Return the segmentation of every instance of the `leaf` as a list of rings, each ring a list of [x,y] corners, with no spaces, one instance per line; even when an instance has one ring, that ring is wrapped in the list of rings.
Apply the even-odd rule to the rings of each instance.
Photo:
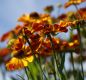
[[[76,80],[84,80],[82,74],[81,76],[81,72],[79,70],[77,71]]]
[[[59,76],[61,79],[62,80],[66,80],[66,78],[62,70],[63,70],[65,61],[65,53],[62,54],[61,52],[60,59],[61,57],[61,62],[58,67],[59,75]]]
[[[59,64],[59,68],[58,68],[61,73],[64,67],[65,59],[65,53],[62,54],[62,52],[60,56],[62,57],[60,57],[61,59],[61,63]]]
[[[43,76],[41,71],[37,62],[31,62],[33,63],[29,63],[28,67],[31,75],[34,80],[43,80],[42,79]],[[41,79],[39,79],[39,78],[40,78]]]
[[[17,80],[17,79],[11,76],[11,78],[10,76],[11,80]]]
[[[17,74],[17,75],[21,80],[25,80],[23,77]]]

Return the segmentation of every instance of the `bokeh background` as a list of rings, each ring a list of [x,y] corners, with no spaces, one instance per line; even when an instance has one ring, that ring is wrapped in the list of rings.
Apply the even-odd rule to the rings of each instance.
[[[59,12],[59,7],[58,9],[57,4],[61,3],[63,6],[65,2],[66,3],[68,0],[0,0],[0,36],[4,33],[10,30],[16,26],[16,24],[18,24],[17,20],[21,15],[25,13],[29,13],[35,11],[39,12],[40,13],[44,13],[43,8],[47,6],[48,5],[54,5],[54,9],[55,9],[53,13],[52,12],[52,16],[56,16],[56,17],[61,14],[64,13],[68,12],[69,11],[74,11],[76,10],[74,6],[68,7],[70,8],[65,9],[62,7],[60,11]],[[21,72],[23,71],[18,71],[16,72],[7,72],[6,75],[6,80],[10,80],[10,75],[13,75]],[[2,72],[5,76],[4,72],[5,70],[3,67],[4,63],[1,67],[0,65],[0,80],[3,80]],[[79,8],[84,7],[86,7],[86,3],[83,3],[78,6]],[[0,47],[4,47],[6,44],[7,43],[0,43]],[[69,66],[69,62],[66,61],[66,66]],[[86,62],[84,65],[84,70],[85,68]]]

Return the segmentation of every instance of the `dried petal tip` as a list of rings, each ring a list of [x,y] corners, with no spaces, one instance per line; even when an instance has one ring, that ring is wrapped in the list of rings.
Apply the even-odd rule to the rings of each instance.
[[[40,18],[39,14],[36,12],[32,12],[31,14],[30,12],[30,17],[36,19]]]
[[[44,8],[44,11],[50,13],[54,10],[53,6],[51,5],[52,6],[48,6]]]

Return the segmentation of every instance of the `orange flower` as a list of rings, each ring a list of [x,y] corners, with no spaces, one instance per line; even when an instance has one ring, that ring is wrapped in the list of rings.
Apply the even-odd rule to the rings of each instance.
[[[41,55],[43,57],[51,56],[52,54],[52,50],[51,46],[50,41],[49,39],[45,39],[42,43],[40,48],[38,49],[39,55]]]
[[[79,40],[79,35],[77,34],[72,36],[72,40],[74,44],[75,47],[76,45],[76,47],[80,45]]]
[[[76,16],[78,12],[79,13],[82,19],[86,20],[86,6],[85,8],[81,8],[76,12]]]
[[[73,35],[72,36],[72,41],[77,40],[79,40],[79,35],[77,34]]]
[[[45,38],[43,42],[41,44],[40,48],[38,49],[39,55],[44,56],[44,57],[51,56],[53,54],[50,40],[47,38]],[[60,48],[60,39],[56,38],[52,38],[52,41],[54,45],[55,50],[59,52]]]
[[[69,42],[68,44],[70,48],[74,48],[74,43],[73,42]]]
[[[46,22],[41,22],[43,23],[33,23],[32,26],[33,32],[36,32],[44,34],[52,33],[53,31],[53,26],[50,24]]]
[[[1,42],[2,42],[12,37],[12,32],[10,31],[6,33],[1,36],[0,41]]]
[[[24,26],[18,25],[12,30],[14,35],[18,35],[21,31],[23,27]]]
[[[79,40],[79,38],[78,33],[77,35],[73,35],[72,38],[72,42],[69,42],[68,44],[70,49],[71,48],[76,48],[80,45]]]
[[[69,7],[69,6],[75,4],[73,5],[77,5],[81,3],[86,1],[86,0],[69,0],[69,2],[65,3],[64,7],[66,8]]]
[[[43,23],[35,23],[35,21],[32,25],[33,31],[41,31],[43,28]]]
[[[14,51],[11,53],[12,57],[9,61],[6,62],[6,66],[7,70],[16,70],[21,69],[27,66],[28,66],[29,63],[33,61],[33,59],[34,59],[32,54],[31,53],[30,48],[28,46],[24,46],[23,48],[22,46],[22,49],[18,51]]]
[[[25,35],[29,38],[32,34],[33,32],[31,28],[30,30],[30,28],[25,26],[22,30],[22,36],[26,36]],[[32,31],[32,32],[31,33],[31,31]]]
[[[67,18],[67,14],[62,14],[58,16],[57,19],[59,20],[63,20]]]
[[[41,38],[38,34],[34,34],[30,36],[30,42],[32,47],[34,51],[38,51],[39,47],[40,48],[42,41],[42,36]]]
[[[48,34],[53,32],[53,26],[51,24],[47,24],[47,23],[43,25],[43,30],[44,34]]]
[[[60,21],[60,23],[58,24],[54,24],[54,30],[57,32],[67,32],[68,31],[67,26],[68,28],[68,23],[64,21]]]
[[[22,48],[24,44],[23,40],[21,40],[23,39],[19,37],[19,38],[14,40],[14,43],[11,47],[12,50],[17,50],[17,51],[22,49]]]
[[[14,29],[8,32],[7,32],[1,36],[0,41],[3,42],[12,38],[18,35],[22,28],[22,26],[18,25],[14,28]]]
[[[3,57],[9,54],[10,54],[11,50],[7,48],[1,48],[0,51],[0,57]]]
[[[63,32],[67,32],[69,30],[66,28],[74,23],[70,22],[60,21],[59,25],[58,23],[57,23],[53,25],[45,22],[41,23],[34,23],[32,24],[32,28],[33,32],[40,32],[45,34],[54,33]]]
[[[30,24],[28,23],[35,23],[33,22],[38,23],[45,21],[49,22],[50,24],[52,21],[52,20],[49,14],[38,14],[37,12],[33,12],[30,14],[25,14],[18,19],[18,21],[26,23]]]
[[[60,51],[67,51],[68,49],[68,41],[64,40],[62,40],[60,44]]]

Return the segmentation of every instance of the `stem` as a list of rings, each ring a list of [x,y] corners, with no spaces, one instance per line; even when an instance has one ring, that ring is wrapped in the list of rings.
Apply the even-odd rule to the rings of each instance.
[[[24,68],[26,75],[28,79],[29,80],[29,77],[27,72],[27,68]]]
[[[42,69],[41,63],[40,59],[38,60],[40,68],[43,74],[46,79],[47,80],[48,80],[43,70]]]
[[[24,37],[29,45],[33,55],[35,59],[39,65],[40,69],[41,69],[42,73],[46,79],[47,80],[48,80],[42,69],[41,64],[40,64],[38,59],[36,57],[34,53],[34,51],[29,40],[28,39],[26,35]]]
[[[78,12],[78,17],[79,15],[80,19],[82,18],[80,13],[79,13],[77,5],[74,4],[75,7]]]
[[[84,73],[82,60],[83,56],[81,55],[83,55],[82,50],[83,47],[81,39],[80,28],[80,24],[78,27],[77,25],[77,30],[79,35],[79,39],[80,47],[80,54],[81,58],[80,62],[81,64],[81,68],[83,79],[84,80]]]
[[[53,50],[55,62],[56,60],[57,62],[56,57],[55,50],[53,42],[50,34],[47,35],[51,43],[52,50]]]
[[[52,57],[54,65],[54,79],[57,80],[55,68],[55,64],[56,62],[56,66],[57,66],[57,62],[56,58],[54,45],[50,34],[47,34],[48,37],[51,43],[51,45],[53,52],[53,57]],[[54,62],[54,61],[55,61],[55,62]]]
[[[77,29],[79,36],[80,48],[80,54],[81,58],[80,62],[81,64],[81,68],[83,79],[84,80],[84,73],[82,60],[83,56],[82,57],[83,52],[82,54],[83,47],[81,39],[80,27],[80,23],[78,27],[77,25]],[[78,11],[78,16],[79,14],[80,18],[82,18],[78,10],[78,7],[75,5],[74,5],[77,11]]]
[[[65,75],[66,80],[68,80],[67,77],[67,73],[64,65],[64,69]]]
[[[48,37],[51,43],[51,45],[53,52],[53,59],[55,60],[54,69],[55,67],[56,66],[58,71],[58,75],[60,79],[61,80],[63,80],[63,76],[62,78],[63,74],[61,69],[60,71],[57,61],[57,59],[56,55],[57,57],[56,52],[54,45],[55,46],[53,43],[52,38],[50,34],[47,34]],[[55,77],[56,75],[56,70],[54,75]],[[57,80],[56,76],[55,79],[56,80]],[[58,54],[58,53],[57,52],[57,54]],[[55,65],[55,64],[56,64],[56,65]]]
[[[27,69],[28,70],[30,75],[32,79],[33,80],[34,80],[34,78],[28,66]]]
[[[64,51],[63,55],[64,53],[64,57],[60,57],[64,60],[61,61],[64,61],[64,67],[63,67],[65,74],[65,79],[68,80],[67,77],[67,73],[65,67],[65,58],[66,56]]]
[[[74,79],[75,77],[75,70],[74,65],[73,54],[74,53],[70,52],[72,63],[73,73]]]

